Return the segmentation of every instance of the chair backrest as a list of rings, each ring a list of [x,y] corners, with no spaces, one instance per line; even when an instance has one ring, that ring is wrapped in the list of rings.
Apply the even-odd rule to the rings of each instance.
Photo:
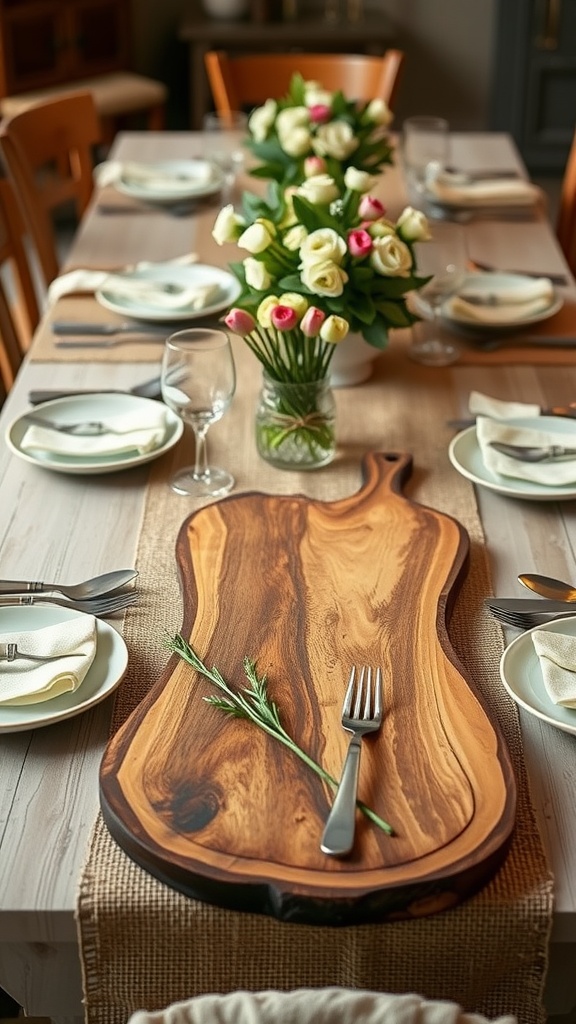
[[[0,124],[0,152],[18,199],[24,220],[34,245],[45,285],[49,284],[58,273],[59,266],[52,214],[59,208],[71,202],[78,217],[84,212],[92,193],[93,148],[101,139],[101,126],[91,93],[87,91],[62,95],[57,99],[31,107]]]
[[[575,130],[561,186],[556,229],[558,240],[572,272],[576,277],[576,130]]]
[[[7,179],[0,179],[0,391],[7,395],[39,319],[39,309],[25,245],[25,230],[12,187]]]
[[[305,80],[313,80],[329,91],[341,90],[349,99],[368,101],[375,98],[384,99],[392,110],[404,56],[403,50],[390,49],[382,56],[343,54],[273,53],[244,56],[230,56],[224,50],[208,51],[205,55],[205,65],[216,111],[224,115],[236,110],[261,104],[268,98],[278,98],[286,95],[293,74],[299,72]]]

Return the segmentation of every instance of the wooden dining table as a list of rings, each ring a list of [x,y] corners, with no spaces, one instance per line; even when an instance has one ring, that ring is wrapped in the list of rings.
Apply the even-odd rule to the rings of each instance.
[[[504,345],[495,352],[483,353],[461,336],[461,359],[450,367],[420,367],[409,358],[411,331],[394,332],[389,349],[379,356],[370,382],[337,392],[341,475],[330,483],[333,466],[311,474],[274,470],[253,458],[251,425],[240,421],[233,408],[207,435],[212,458],[235,473],[237,492],[259,490],[289,494],[345,496],[359,487],[362,455],[381,446],[409,451],[414,461],[412,495],[433,495],[436,472],[449,507],[452,489],[473,502],[483,531],[473,542],[486,558],[494,594],[522,597],[517,573],[531,571],[576,581],[576,501],[522,501],[464,481],[448,461],[447,449],[454,432],[446,421],[468,415],[468,398],[473,389],[498,398],[549,405],[572,402],[576,391],[576,288],[544,209],[531,220],[473,219],[469,222],[433,221],[432,233],[456,254],[506,270],[565,275],[567,283],[557,289],[565,304],[556,319],[532,330],[574,337],[574,347]],[[172,467],[190,461],[191,441],[187,435],[172,453],[153,463],[113,474],[82,476],[54,473],[25,462],[10,451],[3,437],[7,428],[28,406],[28,390],[39,387],[124,389],[158,373],[162,344],[121,338],[111,347],[58,349],[49,325],[52,318],[118,320],[117,315],[99,306],[91,294],[62,296],[45,314],[29,354],[2,411],[0,455],[0,578],[75,581],[136,562],[144,531],[151,528],[146,512],[151,486],[157,489],[168,519],[155,523],[159,570],[140,577],[140,604],[128,612],[127,623],[154,608],[155,590],[167,579],[175,538],[171,524],[183,521],[199,506],[169,491],[167,481]],[[114,696],[84,713],[48,727],[0,735],[0,983],[31,1015],[82,1019],[89,965],[81,962],[77,921],[85,892],[87,851],[99,807],[99,767],[115,715]],[[539,833],[553,891],[550,931],[540,966],[548,1014],[564,1014],[576,1006],[576,983],[572,966],[576,949],[576,738],[511,703],[506,714],[519,717],[520,784]],[[143,260],[164,261],[195,250],[203,262],[223,266],[237,255],[217,246],[209,233],[220,201],[205,200],[191,215],[180,216],[136,202],[109,187],[96,194],[72,244],[63,270],[82,267],[108,270]],[[146,161],[207,155],[201,133],[121,133],[114,145],[113,158]],[[526,173],[511,138],[499,133],[455,133],[452,137],[452,162],[463,169],[507,168]],[[379,190],[393,219],[408,201],[399,160],[383,174]],[[141,666],[150,655],[153,677],[159,657],[157,635],[135,639],[122,618],[109,620],[129,638],[129,657]],[[235,338],[240,383],[256,391],[260,369]],[[174,626],[180,623],[176,564],[169,589]],[[426,444],[417,449],[416,420],[424,425]],[[494,674],[498,657],[490,655]],[[273,967],[267,981],[274,987]]]

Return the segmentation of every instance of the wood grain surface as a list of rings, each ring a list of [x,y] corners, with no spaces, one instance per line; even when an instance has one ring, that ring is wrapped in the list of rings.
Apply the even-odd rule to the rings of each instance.
[[[340,773],[348,739],[340,724],[341,705],[351,664],[383,667],[385,720],[378,734],[364,741],[358,796],[395,828],[391,838],[358,813],[355,848],[348,859],[333,859],[320,852],[320,839],[333,791],[294,755],[250,723],[230,718],[201,699],[216,689],[175,656],[151,692],[107,746],[101,769],[101,802],[109,829],[126,852],[151,872],[184,892],[219,904],[272,914],[283,919],[338,924],[431,913],[453,905],[485,883],[505,855],[514,822],[515,789],[507,751],[450,646],[445,622],[467,562],[468,537],[455,519],[404,499],[399,489],[411,470],[410,455],[374,452],[364,459],[364,482],[358,493],[333,503],[256,493],[229,497],[197,511],[182,526],[176,548],[186,610],[182,632],[208,666],[216,665],[234,689],[244,686],[243,658],[254,657],[290,735],[336,778]]]

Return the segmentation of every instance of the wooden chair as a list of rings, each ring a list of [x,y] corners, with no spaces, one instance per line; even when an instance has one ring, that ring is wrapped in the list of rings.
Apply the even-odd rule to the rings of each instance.
[[[101,139],[101,127],[91,92],[68,95],[30,108],[0,124],[0,154],[19,202],[25,224],[35,249],[44,285],[48,285],[59,273],[59,264],[53,220],[54,213],[62,206],[71,204],[77,217],[82,215],[91,197],[93,188],[93,148]]]
[[[298,71],[306,80],[316,80],[324,88],[331,91],[342,90],[347,98],[368,101],[374,98],[384,99],[392,110],[404,57],[403,51],[391,48],[381,57],[375,56],[343,54],[273,53],[244,56],[230,56],[224,51],[208,51],[205,55],[205,64],[209,82],[217,112],[226,115],[231,111],[261,104],[269,97],[278,98],[287,93],[292,75]]]
[[[25,229],[13,190],[8,179],[0,179],[0,394],[6,395],[12,384],[39,319],[39,309],[25,245]]]
[[[561,187],[556,230],[558,240],[572,272],[576,277],[576,129],[574,135],[566,166]]]

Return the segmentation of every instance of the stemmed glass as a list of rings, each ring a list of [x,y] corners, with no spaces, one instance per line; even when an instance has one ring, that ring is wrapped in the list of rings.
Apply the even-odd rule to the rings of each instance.
[[[204,130],[211,133],[211,138],[207,140],[208,156],[216,162],[224,173],[227,197],[231,196],[238,176],[242,171],[245,159],[243,144],[247,132],[248,118],[243,111],[231,111],[227,113],[209,112],[203,117],[203,126]]]
[[[456,342],[444,336],[440,323],[442,308],[447,299],[458,291],[466,276],[465,270],[453,263],[449,263],[435,273],[429,282],[421,289],[419,294],[432,314],[431,326],[427,327],[425,336],[416,333],[408,354],[414,361],[431,366],[441,366],[453,364],[459,358],[460,350]]]
[[[163,401],[193,428],[195,439],[195,466],[181,469],[170,481],[172,487],[177,493],[196,497],[224,495],[234,486],[234,477],[226,470],[207,464],[206,437],[209,426],[221,418],[231,403],[235,391],[236,381],[235,368],[229,338],[225,331],[203,328],[181,330],[166,339],[162,362],[161,383]]]

